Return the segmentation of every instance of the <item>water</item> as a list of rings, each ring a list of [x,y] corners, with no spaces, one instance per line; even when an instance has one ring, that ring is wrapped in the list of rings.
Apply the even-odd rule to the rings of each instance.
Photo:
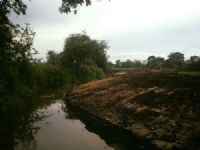
[[[62,100],[58,99],[59,100],[43,100],[43,103],[35,106],[31,109],[27,109],[30,111],[19,119],[19,118],[12,122],[6,123],[8,124],[0,129],[4,128],[0,133],[1,146],[0,149],[23,150],[117,150],[150,149],[150,146],[145,142],[141,141],[137,139],[133,136],[126,132],[120,129],[107,124],[98,119],[93,117],[85,112],[67,105]]]

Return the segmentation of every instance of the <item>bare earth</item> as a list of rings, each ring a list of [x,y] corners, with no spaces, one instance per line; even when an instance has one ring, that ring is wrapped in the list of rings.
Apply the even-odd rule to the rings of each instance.
[[[176,148],[181,149],[200,149],[199,140],[200,142],[200,76],[194,76],[162,73],[156,72],[130,72],[121,72],[116,74],[111,78],[91,82],[75,87],[68,92],[67,100],[71,103],[87,111],[96,116],[125,129],[128,130],[138,137],[143,139],[147,139],[159,148],[164,149],[172,149]]]

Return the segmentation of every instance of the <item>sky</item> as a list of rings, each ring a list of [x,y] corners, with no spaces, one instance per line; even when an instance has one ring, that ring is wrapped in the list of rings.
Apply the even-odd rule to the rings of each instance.
[[[58,10],[62,0],[24,0],[28,7],[27,12],[25,16],[18,16],[12,15],[11,18],[13,22],[23,25],[26,23],[30,23],[31,28],[37,33],[34,40],[34,46],[39,52],[36,58],[41,58],[45,60],[47,51],[52,49],[58,52],[63,51],[64,41],[71,33],[79,33],[84,30],[93,39],[102,40],[106,40],[110,47],[107,52],[109,56],[109,60],[113,62],[118,59],[123,60],[129,59],[134,60],[134,59],[145,60],[151,55],[160,56],[166,58],[172,52],[181,52],[185,54],[185,58],[189,58],[189,56],[196,55],[200,56],[200,0],[109,0],[93,0],[92,5],[87,7],[85,6],[79,7],[78,14],[61,14]]]

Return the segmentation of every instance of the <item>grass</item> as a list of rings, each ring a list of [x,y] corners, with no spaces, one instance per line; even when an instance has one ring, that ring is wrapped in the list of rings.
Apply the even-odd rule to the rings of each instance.
[[[200,70],[199,72],[195,72],[185,71],[179,71],[178,74],[181,74],[195,76],[200,76]]]

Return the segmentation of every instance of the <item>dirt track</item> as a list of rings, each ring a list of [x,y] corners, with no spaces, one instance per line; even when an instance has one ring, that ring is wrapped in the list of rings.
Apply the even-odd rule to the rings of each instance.
[[[68,99],[71,103],[86,110],[92,114],[107,121],[130,131],[140,138],[150,140],[153,144],[162,149],[171,149],[175,148],[186,149],[200,149],[199,141],[200,137],[200,77],[196,77],[187,75],[167,74],[156,72],[129,72],[127,73],[119,73],[114,75],[114,77],[87,83],[71,89]]]

